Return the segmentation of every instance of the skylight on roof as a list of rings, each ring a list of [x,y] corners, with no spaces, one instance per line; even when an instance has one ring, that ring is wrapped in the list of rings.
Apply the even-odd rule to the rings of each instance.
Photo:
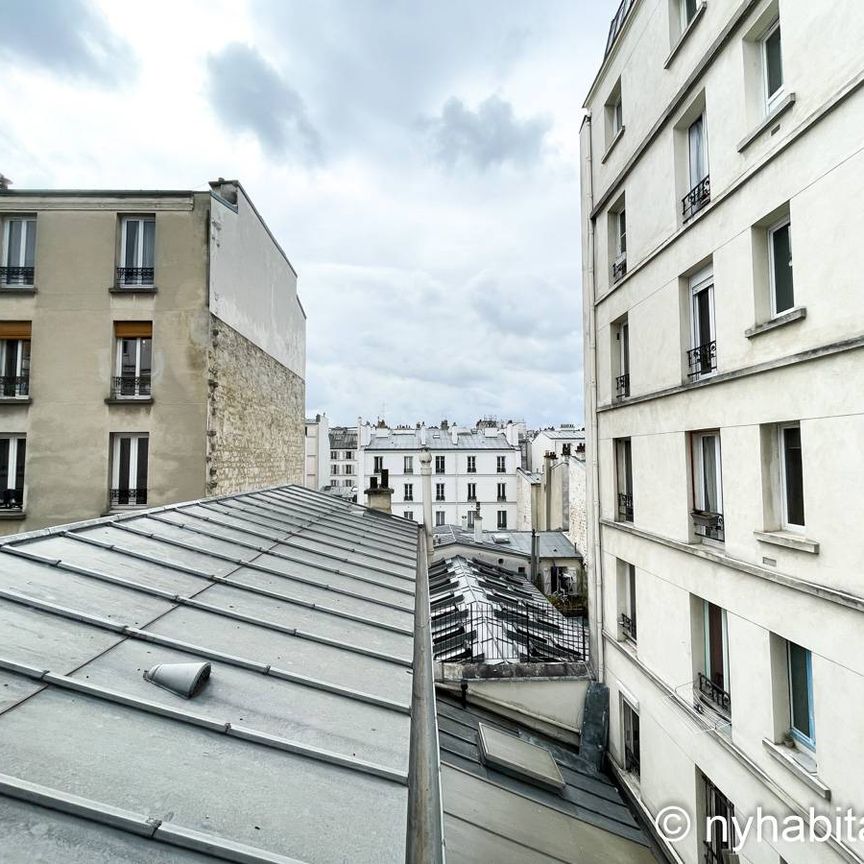
[[[487,765],[517,778],[560,792],[565,788],[565,782],[558,766],[549,751],[542,747],[523,740],[517,736],[481,723],[478,728],[479,747],[482,759]]]

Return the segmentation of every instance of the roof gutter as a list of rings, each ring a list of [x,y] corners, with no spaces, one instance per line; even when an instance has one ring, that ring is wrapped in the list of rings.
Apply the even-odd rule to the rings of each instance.
[[[431,625],[426,542],[425,533],[421,531],[418,535],[415,598],[415,629],[408,784],[408,804],[405,864],[444,864],[444,848],[443,813],[441,790],[440,760],[433,673]]]

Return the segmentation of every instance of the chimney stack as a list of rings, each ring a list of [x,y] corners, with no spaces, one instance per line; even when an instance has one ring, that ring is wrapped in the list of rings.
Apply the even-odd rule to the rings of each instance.
[[[12,182],[9,178],[0,173],[0,192],[4,192],[9,190],[9,186]]]
[[[482,542],[483,536],[481,511],[479,501],[476,506],[474,521],[474,538],[475,542]]]
[[[365,491],[367,502],[367,506],[371,509],[390,514],[391,512],[391,502],[393,490],[388,487],[389,475],[389,469],[382,469],[381,474],[381,485],[378,484],[378,478],[374,475],[370,477],[370,485]]]
[[[430,561],[433,547],[432,492],[431,490],[432,484],[431,477],[432,469],[431,465],[432,459],[430,451],[425,444],[421,447],[419,458],[421,475],[421,487],[423,503],[423,520],[427,543],[427,549]]]
[[[543,527],[547,531],[557,530],[552,526],[552,471],[556,456],[555,451],[547,451],[545,454],[545,470],[544,474],[545,486],[545,522]]]

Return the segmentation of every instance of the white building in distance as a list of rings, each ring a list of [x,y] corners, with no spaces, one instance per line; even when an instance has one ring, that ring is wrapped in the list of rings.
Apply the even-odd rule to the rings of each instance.
[[[319,491],[329,483],[329,424],[326,413],[305,419],[305,465],[304,486],[315,491]]]
[[[567,455],[575,455],[584,453],[585,443],[585,431],[572,424],[562,424],[557,427],[539,430],[534,433],[528,448],[529,458],[528,468],[532,471],[543,471],[545,453],[554,453],[557,458]]]
[[[610,754],[618,775],[652,818],[668,806],[683,807],[693,828],[676,842],[674,859],[689,864],[829,864],[864,861],[859,812],[852,832],[835,818],[861,803],[864,768],[864,590],[859,489],[864,476],[864,296],[854,247],[864,232],[864,14],[860,0],[815,3],[810,0],[624,0],[611,30],[606,55],[586,100],[581,139],[588,501],[597,505],[587,523],[593,664],[610,691]],[[817,843],[791,831],[748,836],[735,856],[721,826],[763,812],[789,824],[810,819],[811,810],[830,818]]]

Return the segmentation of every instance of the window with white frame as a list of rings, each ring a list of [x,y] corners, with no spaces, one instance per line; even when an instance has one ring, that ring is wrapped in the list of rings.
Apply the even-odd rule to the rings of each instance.
[[[443,526],[445,523],[445,511],[439,510],[435,512],[435,526]]]
[[[445,501],[445,483],[435,483],[436,494],[436,501]]]
[[[624,754],[624,769],[638,778],[640,774],[640,738],[639,715],[637,711],[622,694],[621,699],[622,734]]]
[[[110,497],[112,506],[136,506],[146,505],[148,500],[149,436],[145,434],[133,434],[119,433],[113,435],[112,446],[112,471]]]
[[[26,453],[26,436],[4,435],[0,437],[0,491],[2,491],[2,509],[23,510],[24,496],[24,484]]]
[[[445,456],[441,455],[435,455],[435,473],[441,474],[445,473],[446,461]]]
[[[498,456],[496,465],[497,473],[506,473],[506,456]]]
[[[625,639],[635,642],[637,638],[636,576],[636,569],[634,564],[619,559],[618,563],[619,573],[618,589],[620,593],[619,598],[621,634]]]
[[[506,501],[506,483],[497,483],[497,500],[502,501]]]
[[[682,200],[682,214],[685,223],[710,202],[710,182],[706,115],[704,111],[687,126],[687,164],[688,190]]]
[[[112,394],[114,398],[130,399],[139,398],[149,398],[151,394],[152,338],[152,324],[148,322],[130,321],[132,322],[115,322],[114,326],[116,339],[115,358],[115,373],[113,381]]]
[[[403,514],[404,518],[413,521],[414,519],[414,515],[412,511],[404,511]]]
[[[686,30],[698,11],[701,0],[677,0],[679,7],[681,31]]]
[[[605,144],[607,149],[611,147],[617,137],[624,127],[623,118],[623,108],[621,82],[620,77],[616,82],[605,103],[606,125],[606,140]]]
[[[790,221],[787,216],[780,222],[768,229],[768,244],[770,291],[772,307],[772,315],[777,316],[789,310],[795,305],[794,297]]]
[[[350,464],[345,464],[344,467],[344,474],[347,475],[352,475],[353,473],[353,468],[354,466]]]
[[[471,501],[475,501],[477,497],[476,490],[476,483],[467,483],[467,500]]]
[[[469,529],[474,527],[475,521],[476,511],[470,509],[467,514],[467,526]]]
[[[476,456],[467,456],[467,473],[476,473]]]
[[[622,399],[630,396],[630,362],[629,339],[629,320],[626,315],[612,326],[615,337],[613,361],[617,359],[617,369],[614,363],[616,397]]]
[[[627,234],[626,209],[622,201],[610,212],[609,217],[611,224],[611,250],[612,264],[611,273],[613,282],[620,281],[627,272]]]
[[[19,285],[32,286],[34,281],[35,263],[36,219],[32,216],[11,216],[3,219],[3,255],[0,261],[0,283],[8,285]]]
[[[783,523],[784,529],[801,530],[805,526],[803,476],[803,465],[800,427],[799,423],[779,426],[779,443],[781,470],[781,500]]]
[[[615,439],[616,482],[617,502],[617,521],[623,521],[632,522],[634,518],[633,491],[632,455],[630,438]]]
[[[331,450],[330,455],[331,460],[335,460],[338,459],[338,451],[334,450]]]
[[[793,642],[787,642],[787,663],[790,711],[790,733],[796,742],[811,749],[815,748],[816,741],[813,690],[812,656],[811,651]]]
[[[413,455],[406,455],[403,459],[403,473],[408,474],[413,474]]]
[[[730,680],[729,675],[729,651],[727,614],[725,610],[708,601],[703,601],[704,672],[698,675],[698,687],[700,695],[727,714],[731,709]]]
[[[380,474],[383,468],[383,456],[375,456],[373,464],[373,473]]]
[[[693,380],[698,380],[717,371],[716,335],[714,309],[714,284],[713,273],[709,267],[690,277],[689,282],[691,333],[691,349],[687,352],[688,368],[688,377]]]
[[[0,322],[0,397],[7,399],[26,398],[29,394],[31,331],[31,322]]]
[[[507,528],[507,510],[497,510],[497,528],[500,530]]]
[[[340,473],[340,466],[338,463],[335,463],[331,464],[331,474],[334,475],[339,475]]]
[[[690,439],[691,449],[692,494],[693,506],[692,515],[695,532],[700,536],[719,541],[724,541],[723,504],[720,435],[718,430],[691,433]]]
[[[783,76],[780,20],[776,19],[762,38],[761,42],[763,73],[763,82],[767,114],[771,112],[783,99],[785,94]]]
[[[413,483],[404,483],[404,490],[403,499],[406,501],[413,501]]]
[[[117,280],[119,286],[154,285],[155,231],[155,216],[128,216],[121,219],[121,236],[120,265],[117,272]]]
[[[345,451],[344,452],[344,459],[347,460],[352,460],[354,455],[352,450],[347,450]]]

